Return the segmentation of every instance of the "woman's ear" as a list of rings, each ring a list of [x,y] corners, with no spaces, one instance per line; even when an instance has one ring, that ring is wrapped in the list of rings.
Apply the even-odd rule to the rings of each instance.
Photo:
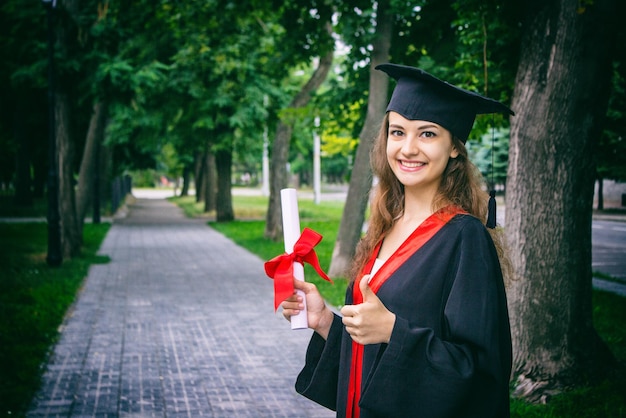
[[[458,157],[459,153],[456,147],[453,147],[450,154],[450,158],[454,158],[453,159]]]

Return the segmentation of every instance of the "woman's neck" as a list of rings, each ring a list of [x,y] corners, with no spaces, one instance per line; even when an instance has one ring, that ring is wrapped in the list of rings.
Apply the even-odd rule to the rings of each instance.
[[[404,207],[404,212],[402,216],[405,221],[418,220],[422,221],[434,213],[438,209],[433,206],[436,194],[436,191],[421,191],[405,190],[404,200],[405,198]]]

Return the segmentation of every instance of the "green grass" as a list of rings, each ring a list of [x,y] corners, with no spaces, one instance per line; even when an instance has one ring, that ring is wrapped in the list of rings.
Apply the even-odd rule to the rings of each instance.
[[[609,418],[626,417],[626,378],[617,376],[596,385],[579,388],[553,397],[547,405],[534,405],[518,399],[512,399],[511,416],[522,418],[543,418],[596,417]],[[266,260],[284,252],[283,242],[273,242],[264,238],[265,218],[267,207],[267,198],[234,196],[234,208],[236,216],[245,213],[248,220],[223,223],[210,222],[209,225],[231,239],[239,245],[258,255],[261,259]],[[626,363],[626,299],[610,293],[599,291],[593,291],[593,318],[596,329],[622,365]],[[343,207],[340,202],[323,202],[317,206],[310,200],[299,199],[299,208],[302,228],[309,227],[322,234],[324,238],[316,248],[322,267],[326,270],[330,262]],[[318,277],[312,268],[308,266],[304,269],[306,280],[315,283],[330,304],[337,306],[342,304],[345,293],[346,280],[336,280],[334,285],[330,285]],[[194,203],[193,198],[173,198],[175,202],[187,207],[186,212],[192,216],[202,213],[202,206]]]
[[[626,298],[618,296],[608,292],[600,291],[594,291],[593,298],[593,312],[594,326],[598,332],[608,344],[617,358],[626,361]],[[626,393],[626,387],[624,387],[624,393]]]
[[[210,226],[231,239],[239,245],[250,250],[264,260],[268,260],[285,252],[283,242],[273,242],[264,238],[265,218],[269,198],[260,196],[234,196],[234,210],[236,219],[246,219],[225,223],[209,222]],[[334,201],[324,201],[316,205],[312,200],[299,199],[298,205],[299,209],[301,228],[308,227],[323,235],[323,239],[315,248],[323,270],[327,271],[329,266],[343,208],[343,203]],[[336,306],[343,304],[347,282],[341,279],[334,280],[334,285],[320,278],[311,266],[305,265],[305,280],[316,284],[325,298],[332,304]],[[203,204],[195,202],[195,197],[177,197],[169,199],[180,206],[188,216],[214,216],[214,214],[203,214]]]
[[[324,221],[328,220],[339,221],[343,208],[343,202],[335,201],[324,201],[319,204],[315,204],[311,199],[300,199],[298,200],[300,218],[303,223],[308,220]],[[243,220],[264,220],[268,205],[268,198],[261,196],[233,196],[233,207],[236,219]],[[167,199],[181,207],[187,216],[194,217],[214,217],[216,213],[212,212],[204,213],[204,203],[196,203],[194,196],[186,196],[184,197],[175,197]]]
[[[607,274],[597,271],[593,271],[591,275],[595,278],[602,279],[602,280],[621,284],[624,284],[624,280],[619,279]]]
[[[238,219],[249,219],[258,218],[267,208],[267,199],[259,196],[237,196],[237,205],[234,206],[235,216]],[[204,203],[196,203],[194,196],[188,196],[184,197],[178,197],[168,198],[182,208],[186,215],[192,217],[214,217],[216,213],[212,212],[204,213]]]
[[[258,255],[262,260],[266,261],[285,252],[283,242],[272,242],[264,238],[265,221],[236,221],[227,223],[210,223],[210,226],[231,239],[239,245]],[[323,235],[323,239],[315,248],[323,270],[327,271],[331,257],[338,227],[338,222],[316,222],[301,220],[301,228],[308,227]],[[330,304],[337,306],[343,303],[347,281],[342,279],[337,279],[331,284],[318,276],[314,269],[309,265],[305,263],[305,276],[306,280],[315,284]]]
[[[34,198],[31,205],[17,206],[14,201],[16,199],[10,195],[0,195],[0,217],[46,217],[47,211],[47,201],[43,198]]]
[[[95,255],[109,228],[109,224],[85,224],[83,255],[63,263],[59,268],[51,268],[46,264],[47,228],[46,223],[26,223],[0,224],[0,279],[1,290],[0,295],[0,365],[0,414],[20,416],[38,388],[42,364],[58,335],[58,329],[68,308],[71,304],[91,264],[108,262],[108,257]]]
[[[603,418],[626,417],[626,378],[622,376],[617,376],[593,386],[582,387],[554,397],[547,405],[531,405],[519,400],[513,400],[512,407],[512,416],[517,417],[541,418],[550,417]],[[626,364],[626,298],[608,292],[593,290],[593,319],[595,327],[599,334],[608,345],[615,356],[622,364]]]

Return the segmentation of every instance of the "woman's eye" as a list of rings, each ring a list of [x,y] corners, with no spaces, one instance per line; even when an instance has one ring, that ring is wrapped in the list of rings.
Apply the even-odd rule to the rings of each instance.
[[[426,138],[432,138],[436,137],[436,133],[430,131],[426,131],[422,133],[422,136]]]
[[[390,133],[391,136],[402,136],[404,133],[402,131],[398,130],[391,130]]]

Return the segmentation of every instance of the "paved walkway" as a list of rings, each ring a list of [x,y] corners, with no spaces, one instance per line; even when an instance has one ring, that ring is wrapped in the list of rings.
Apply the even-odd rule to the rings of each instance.
[[[27,416],[170,417],[331,417],[335,414],[296,394],[294,388],[295,377],[303,363],[310,330],[292,331],[281,315],[273,312],[273,283],[264,274],[262,260],[246,251],[210,228],[202,221],[186,219],[176,206],[163,200],[138,199],[125,219],[115,221],[99,251],[111,258],[111,263],[93,266],[76,302],[63,324],[61,338],[53,351],[40,389]]]

